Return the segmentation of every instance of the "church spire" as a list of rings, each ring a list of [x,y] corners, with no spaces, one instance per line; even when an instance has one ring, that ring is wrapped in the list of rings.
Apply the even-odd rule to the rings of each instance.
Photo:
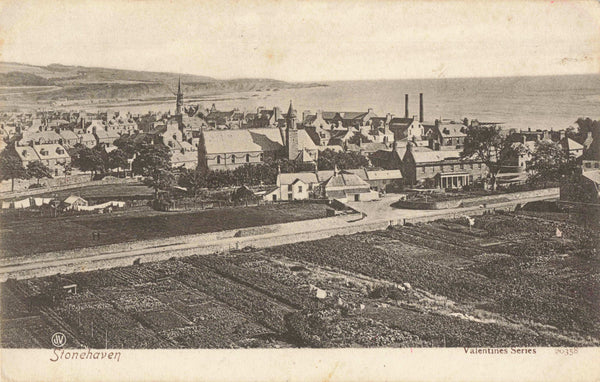
[[[183,106],[183,94],[181,88],[181,78],[179,77],[177,94],[176,95],[176,115],[181,115]]]
[[[294,109],[293,108],[292,102],[290,99],[290,105],[288,110],[287,117],[291,119],[292,118],[296,119],[296,114]]]

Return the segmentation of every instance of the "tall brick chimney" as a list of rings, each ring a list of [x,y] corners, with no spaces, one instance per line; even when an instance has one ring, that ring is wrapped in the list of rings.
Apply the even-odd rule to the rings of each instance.
[[[423,93],[420,93],[419,98],[420,96],[419,105],[419,121],[422,122],[424,121],[424,112],[423,97]]]
[[[409,95],[407,94],[405,94],[405,118],[408,118],[409,116],[409,106],[408,108]]]

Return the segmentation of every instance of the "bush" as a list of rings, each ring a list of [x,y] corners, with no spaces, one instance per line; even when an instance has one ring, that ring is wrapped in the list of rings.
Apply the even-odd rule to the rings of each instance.
[[[30,187],[27,188],[31,189],[42,188],[44,187],[44,185],[35,183],[28,186]]]

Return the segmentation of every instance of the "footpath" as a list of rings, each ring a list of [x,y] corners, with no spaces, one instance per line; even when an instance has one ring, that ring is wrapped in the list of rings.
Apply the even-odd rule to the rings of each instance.
[[[303,221],[233,230],[204,234],[190,235],[123,243],[66,251],[37,254],[29,256],[0,259],[0,281],[5,281],[9,278],[21,279],[46,276],[60,273],[64,274],[131,265],[135,262],[151,262],[192,255],[204,255],[248,247],[263,248],[305,241],[318,240],[337,235],[344,235],[385,229],[390,226],[431,221],[436,219],[479,215],[500,210],[509,211],[517,205],[540,200],[557,199],[559,195],[546,195],[487,205],[484,209],[479,206],[441,210],[415,210],[397,209],[389,206],[398,199],[392,195],[375,202],[347,203],[360,214],[355,214]]]

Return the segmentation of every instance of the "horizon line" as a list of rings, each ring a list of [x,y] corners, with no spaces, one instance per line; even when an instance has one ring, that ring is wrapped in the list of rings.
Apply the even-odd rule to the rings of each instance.
[[[279,81],[289,83],[302,83],[306,84],[310,83],[327,82],[325,83],[340,82],[370,81],[431,80],[460,79],[485,79],[502,78],[547,77],[587,76],[600,75],[600,72],[588,72],[557,74],[530,74],[498,75],[460,76],[404,77],[393,77],[353,79],[334,79],[330,80],[326,79],[316,80],[289,80],[267,77],[218,77],[206,74],[197,74],[181,72],[160,70],[149,70],[122,68],[107,66],[100,66],[57,63],[55,62],[44,65],[27,63],[21,62],[0,60],[0,64],[16,64],[26,66],[45,68],[49,66],[58,65],[68,67],[78,67],[94,69],[103,69],[152,73],[163,74],[204,77],[219,81],[244,80],[268,80]]]

